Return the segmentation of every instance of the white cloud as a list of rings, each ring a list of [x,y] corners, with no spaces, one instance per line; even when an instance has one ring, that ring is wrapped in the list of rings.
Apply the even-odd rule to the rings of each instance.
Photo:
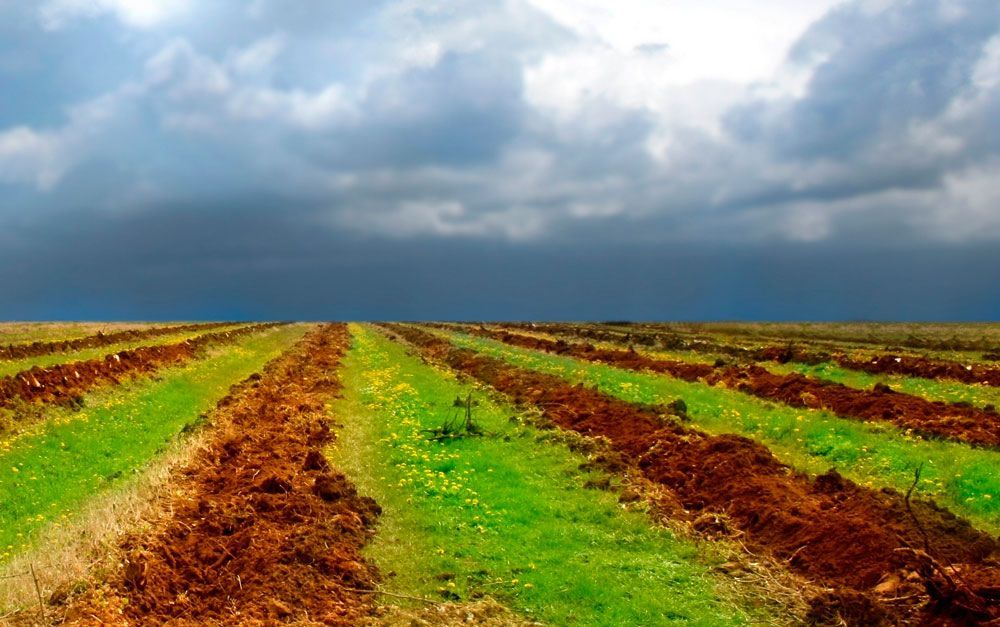
[[[912,198],[916,210],[912,210],[911,220],[918,228],[938,239],[949,241],[987,240],[1000,237],[1000,160],[993,160],[946,176],[942,189]]]
[[[162,89],[174,100],[181,101],[202,97],[210,97],[226,94],[231,90],[232,84],[226,70],[212,59],[198,53],[188,41],[179,38],[165,46],[146,63],[146,82],[150,87]]]
[[[29,183],[44,191],[50,190],[64,174],[68,166],[68,160],[63,142],[58,135],[50,133],[40,133],[30,128],[22,126],[9,129],[0,133],[0,180],[16,183]]]
[[[117,205],[161,194],[198,194],[199,172],[185,162],[209,153],[237,192],[261,187],[315,205],[341,207],[338,221],[363,231],[397,236],[537,238],[568,229],[613,227],[638,237],[773,238],[814,241],[838,237],[846,220],[878,211],[926,237],[970,238],[995,231],[988,202],[996,198],[988,175],[968,166],[996,149],[982,130],[999,103],[1000,34],[993,37],[976,64],[968,64],[969,85],[947,90],[948,110],[882,125],[897,112],[919,111],[921,92],[890,100],[869,77],[885,69],[885,48],[914,40],[906,1],[882,0],[853,5],[810,27],[836,0],[774,0],[768,3],[635,0],[506,0],[502,2],[404,0],[373,9],[355,24],[337,24],[333,35],[308,21],[312,9],[297,9],[296,19],[276,22],[281,2],[230,5],[234,28],[183,28],[198,21],[178,20],[167,44],[163,34],[122,37],[137,58],[135,73],[120,88],[68,110],[67,123],[49,130],[22,125],[0,131],[0,180],[52,190],[72,167],[90,158],[102,158],[123,173],[143,172],[143,194],[118,196]],[[47,27],[59,28],[73,19],[106,15],[138,28],[150,28],[175,18],[187,3],[49,0],[41,10]],[[941,20],[964,20],[961,1],[927,0]],[[819,67],[839,80],[826,101],[808,81]],[[854,26],[869,25],[885,37],[848,47]],[[838,153],[840,121],[862,139]],[[907,85],[927,78],[893,66]],[[837,97],[855,87],[868,89],[850,103]],[[786,53],[801,36],[805,44],[791,60]],[[879,15],[887,6],[895,11],[893,21]],[[906,54],[918,57],[920,40]],[[960,224],[945,227],[948,214]]]
[[[230,55],[229,66],[237,73],[243,75],[255,75],[270,70],[277,58],[287,45],[287,37],[282,33],[276,33],[260,39],[248,46],[237,51]]]
[[[498,237],[511,240],[527,240],[541,235],[544,230],[544,221],[540,213],[530,208],[516,207],[496,212],[478,213],[470,212],[460,201],[411,201],[402,203],[389,212],[364,211],[337,212],[337,221],[351,228],[396,237],[409,237],[421,235],[479,237]]]
[[[657,90],[667,86],[714,80],[744,83],[771,79],[784,60],[790,46],[811,23],[836,4],[840,0],[781,0],[764,3],[750,3],[739,0],[707,2],[692,0],[665,2],[657,0],[623,0],[611,4],[595,0],[528,0],[534,5],[579,35],[582,43],[565,54],[588,61],[587,70],[601,64],[592,86],[596,88],[605,77],[624,71],[631,73],[630,90]],[[649,58],[642,72],[629,72],[629,65],[640,62],[637,52]],[[656,54],[647,54],[650,44],[660,49]],[[559,64],[557,52],[547,62]]]
[[[124,25],[136,28],[145,29],[154,27],[189,10],[190,0],[47,0],[39,10],[39,16],[43,27],[49,30],[57,30],[77,19],[89,19],[111,13]]]
[[[187,40],[178,39],[165,46],[146,63],[145,84],[147,89],[163,94],[175,104],[164,113],[167,122],[171,127],[195,131],[212,131],[234,121],[252,120],[310,130],[319,130],[335,124],[349,122],[355,115],[354,95],[342,85],[334,83],[312,91],[295,88],[280,89],[270,86],[267,81],[256,81],[252,75],[271,63],[284,45],[283,36],[273,36],[258,41],[246,48],[229,55],[225,61],[218,61],[197,51]]]
[[[308,130],[320,130],[339,123],[347,123],[355,117],[356,113],[352,98],[341,85],[331,85],[315,92],[308,92],[301,90],[279,90],[271,88],[251,88],[241,89],[232,94],[226,105],[227,111],[237,118],[263,120],[273,122],[280,121],[291,126]]]
[[[34,185],[40,192],[52,192],[64,177],[93,147],[88,143],[97,138],[120,111],[123,104],[135,96],[137,92],[134,86],[126,85],[111,92],[69,108],[66,122],[59,128],[42,130],[23,125],[0,131],[0,181]]]

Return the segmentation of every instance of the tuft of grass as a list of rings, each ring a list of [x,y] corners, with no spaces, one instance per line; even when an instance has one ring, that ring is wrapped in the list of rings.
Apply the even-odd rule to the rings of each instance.
[[[782,462],[802,471],[817,474],[833,468],[860,484],[875,488],[890,487],[905,492],[911,483],[915,469],[923,464],[924,468],[917,494],[922,497],[931,497],[954,512],[967,518],[977,527],[992,534],[1000,532],[1000,451],[970,447],[960,443],[925,439],[887,424],[868,423],[841,418],[828,412],[779,405],[735,391],[699,383],[690,383],[659,374],[638,372],[510,346],[492,340],[455,333],[443,333],[457,344],[524,367],[560,376],[574,383],[583,382],[626,401],[645,404],[668,404],[679,397],[687,403],[688,417],[694,425],[710,433],[735,433],[765,443]]]
[[[227,393],[230,386],[252,374],[302,336],[306,327],[296,324],[249,336],[232,345],[218,348],[211,358],[193,361],[181,367],[162,371],[158,378],[145,378],[87,395],[87,407],[77,413],[58,407],[47,408],[46,420],[28,432],[0,443],[0,563],[30,547],[37,531],[48,525],[65,525],[88,499],[119,484],[166,450],[179,433],[193,425]]]
[[[582,489],[586,482],[599,476],[578,469],[586,458],[552,442],[538,431],[511,418],[515,410],[492,400],[482,388],[456,380],[454,373],[427,365],[372,330],[352,325],[353,344],[342,371],[346,396],[332,411],[343,422],[330,461],[350,476],[361,492],[375,498],[384,510],[378,534],[366,550],[387,576],[386,589],[397,593],[454,601],[490,596],[535,619],[555,624],[693,624],[774,623],[778,618],[759,607],[743,607],[712,568],[720,559],[709,549],[653,524],[645,513],[623,509],[614,492]],[[485,436],[434,441],[425,433],[454,412],[454,400],[471,394],[479,403],[472,411]]]

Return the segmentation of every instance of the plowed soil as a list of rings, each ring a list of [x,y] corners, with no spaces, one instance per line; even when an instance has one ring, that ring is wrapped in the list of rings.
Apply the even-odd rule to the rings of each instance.
[[[208,346],[235,342],[239,338],[274,326],[274,324],[259,324],[228,331],[210,333],[175,344],[144,346],[95,359],[56,365],[43,368],[38,367],[0,379],[0,407],[11,407],[20,402],[74,404],[90,389],[98,385],[109,383],[115,384],[122,380],[153,372],[163,367],[179,364],[194,358]]]
[[[964,364],[953,361],[892,353],[887,353],[860,358],[841,353],[832,353],[789,344],[749,348],[684,337],[675,333],[623,331],[606,330],[582,326],[542,324],[530,326],[548,333],[563,334],[570,333],[579,337],[602,341],[615,342],[645,346],[660,346],[669,350],[690,350],[704,353],[729,355],[743,360],[756,361],[792,362],[812,365],[832,361],[845,368],[873,374],[889,374],[934,379],[947,379],[969,384],[979,384],[1000,387],[1000,368],[989,364],[977,363]]]
[[[686,350],[715,355],[729,355],[741,361],[773,361],[784,363],[791,361],[799,363],[816,364],[829,361],[834,357],[827,353],[807,350],[794,345],[770,346],[755,348],[719,343],[699,338],[686,336],[673,332],[606,329],[598,327],[554,324],[533,324],[520,323],[503,325],[512,329],[534,330],[557,335],[569,335],[601,342],[619,343],[632,346],[659,347],[668,350]]]
[[[794,373],[776,374],[757,366],[695,364],[681,361],[653,359],[631,350],[616,350],[597,348],[590,344],[568,342],[482,328],[467,328],[469,332],[516,346],[544,351],[633,370],[660,372],[687,381],[702,381],[711,385],[721,385],[792,406],[826,409],[840,416],[868,421],[873,420],[886,421],[929,437],[943,438],[986,447],[1000,447],[1000,413],[969,406],[932,401],[879,386],[872,390],[863,390]]]
[[[0,348],[0,360],[22,359],[61,352],[66,352],[91,348],[97,348],[123,342],[128,342],[190,331],[208,330],[225,326],[229,326],[234,323],[224,322],[220,323],[205,323],[160,327],[138,330],[130,330],[107,334],[101,333],[79,339],[41,342],[34,342],[26,344],[12,344]]]
[[[696,519],[707,514],[740,534],[749,549],[768,552],[818,584],[829,587],[831,591],[813,600],[813,618],[818,621],[846,620],[851,624],[865,625],[909,621],[922,623],[963,625],[1000,618],[1000,548],[995,540],[930,502],[906,499],[894,490],[873,491],[854,484],[833,471],[812,479],[778,462],[764,446],[739,436],[711,436],[684,426],[652,408],[642,408],[580,386],[572,386],[557,377],[514,367],[504,362],[455,347],[440,338],[412,327],[386,324],[387,329],[419,347],[424,354],[513,397],[516,401],[536,405],[558,426],[590,435],[607,437],[626,462],[638,466],[648,478],[669,488],[683,505],[683,514]]]
[[[369,538],[380,509],[371,499],[359,496],[344,476],[330,468],[321,450],[332,438],[324,404],[341,389],[335,371],[350,342],[345,326],[338,323],[309,334],[296,347],[267,366],[262,375],[254,375],[220,403],[212,418],[216,433],[206,450],[178,477],[164,510],[170,514],[153,535],[127,537],[120,546],[126,558],[122,567],[103,587],[78,597],[65,614],[70,624],[193,625],[216,624],[355,624],[372,613],[371,594],[360,591],[374,588],[376,573],[360,556],[358,551]]]
[[[950,379],[969,384],[982,384],[990,386],[1000,387],[1000,368],[980,363],[965,364],[949,361],[902,355],[887,354],[865,359],[858,359],[843,355],[835,356],[835,362],[844,367],[876,374],[896,374],[936,379]]]

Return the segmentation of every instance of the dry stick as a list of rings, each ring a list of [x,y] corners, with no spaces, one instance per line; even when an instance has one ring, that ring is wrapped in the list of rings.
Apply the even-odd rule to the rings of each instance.
[[[433,605],[442,605],[443,603],[430,599],[422,597],[389,592],[379,587],[372,589],[353,588],[344,586],[340,588],[343,590],[354,592],[374,594],[379,594],[403,599],[419,601]]]
[[[35,571],[33,563],[29,564],[30,568],[30,573],[32,577],[36,591],[39,607],[40,616],[43,621],[45,616],[44,604],[40,587]]]
[[[929,562],[930,566],[940,574],[952,590],[956,590],[957,586],[952,576],[947,572],[943,566],[931,557],[931,553],[929,539],[928,535],[913,511],[910,504],[910,498],[919,481],[922,472],[923,462],[916,469],[914,475],[914,481],[908,490],[904,499],[904,503],[918,530],[923,537],[925,550],[924,553],[926,558]],[[917,553],[908,548],[896,550],[908,550],[912,552],[916,555]]]
[[[923,538],[925,552],[931,554],[929,539],[928,535],[912,509],[910,502],[910,498],[920,479],[923,466],[923,461],[915,468],[913,484],[909,488],[906,493],[904,500],[906,508]]]

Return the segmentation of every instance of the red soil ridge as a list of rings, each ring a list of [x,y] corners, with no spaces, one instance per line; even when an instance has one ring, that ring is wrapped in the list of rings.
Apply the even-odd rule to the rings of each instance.
[[[751,549],[766,551],[805,576],[837,592],[815,599],[815,616],[849,616],[854,624],[915,620],[928,624],[963,624],[1000,618],[1000,548],[995,540],[932,502],[912,500],[910,513],[904,497],[890,488],[878,492],[855,485],[832,470],[812,480],[782,464],[761,444],[735,435],[711,436],[667,419],[653,409],[639,407],[581,386],[572,386],[556,376],[529,371],[453,345],[414,327],[384,325],[388,329],[421,348],[423,353],[508,395],[540,408],[557,425],[589,435],[607,437],[628,462],[639,466],[647,477],[670,488],[691,517],[705,512],[726,516]]]
[[[834,356],[835,362],[846,368],[858,370],[874,374],[894,374],[936,379],[949,379],[968,384],[981,384],[1000,388],[1000,368],[982,363],[966,364],[943,360],[934,360],[923,357],[887,354],[872,357],[871,359],[858,359],[843,355]]]
[[[26,344],[11,344],[0,348],[0,360],[8,360],[29,358],[54,353],[72,351],[111,345],[117,343],[126,342],[191,331],[208,330],[225,326],[230,326],[235,323],[222,322],[218,323],[203,323],[135,330],[130,330],[107,334],[102,333],[72,340],[62,340],[42,342],[34,342]]]
[[[840,416],[856,419],[886,421],[929,437],[943,438],[986,447],[1000,447],[1000,414],[971,406],[932,401],[879,386],[872,390],[863,390],[794,373],[778,375],[758,366],[712,365],[649,358],[631,350],[616,350],[597,348],[590,344],[567,342],[481,328],[465,328],[468,332],[516,346],[559,354],[594,362],[605,363],[631,370],[660,372],[690,382],[702,381],[711,385],[720,385],[791,406],[826,409]]]
[[[356,624],[373,613],[371,598],[377,575],[358,552],[372,534],[380,509],[371,499],[359,496],[344,475],[331,469],[321,450],[332,439],[325,403],[342,389],[335,372],[350,343],[345,325],[335,323],[309,334],[294,348],[268,365],[262,375],[253,375],[220,403],[212,418],[216,432],[208,446],[177,478],[164,509],[170,515],[153,535],[133,535],[120,544],[127,560],[104,587],[79,596],[66,613],[70,624],[194,625],[211,624]]]
[[[554,334],[571,334],[589,339],[647,346],[659,345],[671,350],[688,350],[713,354],[724,354],[755,361],[793,362],[813,365],[825,362],[832,361],[845,368],[873,374],[889,374],[934,379],[947,379],[969,384],[980,384],[1000,388],[1000,368],[992,365],[979,363],[963,364],[955,361],[889,353],[864,358],[813,350],[793,345],[773,345],[760,348],[750,348],[682,337],[675,333],[601,330],[587,327],[560,325],[520,325],[509,325],[515,328],[532,328]]]
[[[0,407],[14,407],[20,402],[29,402],[75,404],[89,389],[104,383],[117,384],[121,379],[153,372],[163,367],[179,364],[194,358],[207,346],[234,342],[241,337],[275,326],[274,322],[248,326],[233,330],[210,333],[174,344],[144,346],[89,360],[56,365],[43,368],[38,367],[0,379]]]

